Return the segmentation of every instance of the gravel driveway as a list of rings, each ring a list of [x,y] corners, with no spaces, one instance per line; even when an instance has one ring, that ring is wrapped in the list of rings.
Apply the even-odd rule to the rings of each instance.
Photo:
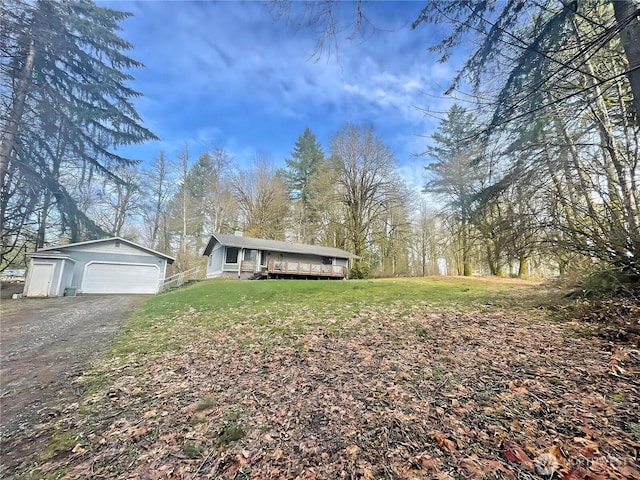
[[[1,452],[0,479],[8,474],[20,464],[26,462],[46,444],[47,438],[41,435],[42,429],[38,427],[49,422],[53,418],[62,414],[65,407],[77,400],[81,393],[73,390],[72,379],[80,374],[85,364],[105,351],[134,309],[143,303],[148,296],[137,295],[121,296],[85,296],[42,299],[3,300],[0,330],[0,443]]]

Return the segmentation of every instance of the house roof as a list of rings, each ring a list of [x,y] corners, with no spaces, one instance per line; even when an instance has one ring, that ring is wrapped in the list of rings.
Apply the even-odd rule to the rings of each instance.
[[[268,240],[227,234],[213,233],[202,255],[209,256],[214,247],[216,241],[222,245],[234,247],[288,253],[309,254],[328,257],[345,258],[349,258],[356,259],[360,257],[346,251],[337,248],[288,242]]]
[[[104,243],[117,240],[132,247],[142,250],[146,252],[163,258],[167,260],[167,263],[172,264],[175,260],[175,258],[169,256],[126,239],[119,237],[110,237],[110,238],[80,242],[64,245],[40,248],[35,254],[30,254],[42,257],[41,252],[54,252],[62,251],[68,248],[99,243]]]

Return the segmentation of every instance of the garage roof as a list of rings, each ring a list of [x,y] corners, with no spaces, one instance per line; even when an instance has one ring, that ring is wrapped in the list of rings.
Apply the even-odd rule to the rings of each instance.
[[[135,248],[139,249],[156,256],[166,259],[168,264],[172,264],[175,260],[175,258],[169,256],[126,239],[119,237],[110,237],[110,238],[80,242],[65,245],[61,245],[41,248],[31,256],[35,255],[39,258],[43,256],[41,252],[57,252],[68,248],[99,243],[104,243],[112,241],[119,241]]]
[[[68,255],[66,255],[54,252],[44,252],[38,251],[40,252],[28,253],[27,252],[26,256],[31,258],[46,259],[58,259],[67,260],[71,261],[75,263],[77,261]]]
[[[359,257],[349,252],[337,248],[288,242],[261,239],[228,234],[214,233],[204,251],[203,255],[208,256],[214,248],[216,241],[222,245],[227,246],[250,249],[289,253],[308,254],[329,257],[358,259]]]

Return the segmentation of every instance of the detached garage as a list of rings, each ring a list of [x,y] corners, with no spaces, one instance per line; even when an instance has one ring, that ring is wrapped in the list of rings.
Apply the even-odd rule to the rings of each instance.
[[[60,296],[71,289],[79,293],[98,294],[156,294],[165,278],[166,266],[173,263],[173,258],[119,237],[107,239],[83,242],[60,246],[44,248],[35,253],[27,254],[30,260],[25,281],[24,296],[32,297]]]

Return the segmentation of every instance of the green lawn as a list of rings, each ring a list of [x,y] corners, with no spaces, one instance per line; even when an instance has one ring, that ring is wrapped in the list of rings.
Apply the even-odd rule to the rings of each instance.
[[[241,345],[264,344],[302,334],[306,329],[321,326],[338,335],[353,335],[363,331],[381,308],[392,313],[399,320],[411,315],[416,310],[426,306],[464,311],[481,311],[502,306],[516,310],[529,307],[540,299],[535,290],[542,288],[531,282],[450,277],[429,277],[431,278],[335,281],[275,280],[263,281],[242,281],[223,279],[205,281],[152,298],[135,314],[109,355],[144,354],[176,349],[200,336],[222,331],[234,331]],[[546,302],[559,298],[545,298]]]
[[[633,345],[615,345],[589,333],[589,326],[559,316],[569,301],[564,291],[532,282],[501,279],[428,278],[361,281],[205,281],[149,299],[133,316],[106,355],[94,363],[75,384],[86,394],[72,412],[52,422],[50,447],[20,478],[270,479],[401,478],[415,479],[502,478],[536,479],[538,465],[551,463],[562,478],[619,478],[632,478],[639,471],[634,455],[640,445],[640,405],[637,393],[638,362]]]

